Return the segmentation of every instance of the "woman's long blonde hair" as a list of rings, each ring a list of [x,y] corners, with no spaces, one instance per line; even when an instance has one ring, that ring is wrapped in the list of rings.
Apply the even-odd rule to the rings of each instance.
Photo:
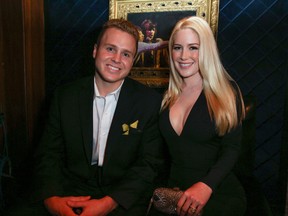
[[[181,29],[190,29],[196,32],[198,35],[200,43],[199,52],[199,67],[200,73],[203,79],[203,89],[206,99],[210,116],[215,122],[217,131],[219,135],[223,135],[228,132],[233,128],[240,124],[245,115],[244,104],[240,89],[236,83],[228,73],[223,66],[220,59],[218,50],[214,36],[208,23],[202,18],[196,16],[192,16],[183,19],[177,22],[172,32],[169,40],[170,64],[170,70],[169,85],[162,102],[162,110],[173,105],[181,92],[182,78],[176,70],[171,56],[174,40],[175,33]]]

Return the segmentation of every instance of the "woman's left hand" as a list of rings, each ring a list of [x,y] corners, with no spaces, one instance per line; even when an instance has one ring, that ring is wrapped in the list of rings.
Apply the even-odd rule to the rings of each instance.
[[[183,216],[196,216],[201,215],[203,207],[205,206],[209,199],[212,193],[212,189],[209,186],[202,182],[198,182],[193,185],[185,191],[178,202],[177,207],[177,211],[178,215]]]

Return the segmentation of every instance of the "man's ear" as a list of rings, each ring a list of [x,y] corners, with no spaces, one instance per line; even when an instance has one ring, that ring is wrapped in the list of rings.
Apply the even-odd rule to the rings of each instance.
[[[97,44],[94,44],[93,55],[94,60],[95,59],[97,51]]]

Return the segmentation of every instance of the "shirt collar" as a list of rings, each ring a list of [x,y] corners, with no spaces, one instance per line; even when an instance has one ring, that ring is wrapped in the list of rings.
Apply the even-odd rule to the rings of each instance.
[[[121,88],[124,82],[124,80],[123,80],[119,87],[115,90],[106,95],[106,97],[110,95],[113,95],[116,101],[118,100],[120,93]],[[95,77],[94,80],[94,99],[97,97],[102,97],[99,92],[96,82]]]

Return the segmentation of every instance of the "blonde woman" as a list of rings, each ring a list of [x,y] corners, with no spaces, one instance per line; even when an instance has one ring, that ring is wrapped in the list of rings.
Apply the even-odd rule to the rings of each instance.
[[[243,188],[232,171],[239,155],[241,142],[241,122],[245,115],[243,100],[239,87],[224,68],[220,60],[216,43],[209,25],[205,20],[199,17],[194,16],[180,20],[173,29],[169,42],[170,62],[171,71],[168,89],[164,96],[160,118],[160,130],[165,139],[170,154],[171,164],[168,182],[168,187],[177,187],[184,191],[177,205],[177,214],[182,216],[186,215],[193,216],[201,214],[205,216],[239,216],[244,214],[246,207],[246,200]]]

